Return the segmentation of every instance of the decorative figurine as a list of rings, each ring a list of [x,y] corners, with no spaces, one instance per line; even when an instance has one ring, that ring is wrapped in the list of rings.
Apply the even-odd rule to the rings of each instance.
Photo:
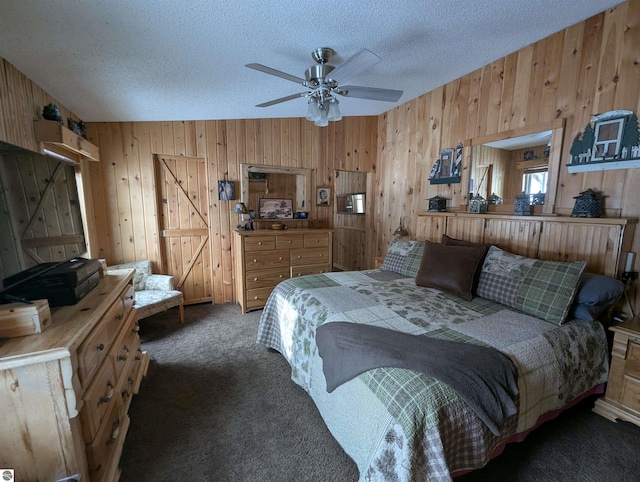
[[[49,103],[48,105],[43,108],[43,112],[42,114],[44,119],[56,121],[63,125],[63,120],[62,115],[57,105],[53,103]]]
[[[487,201],[483,197],[477,194],[470,199],[469,204],[468,213],[482,214],[487,213]]]
[[[515,197],[514,208],[514,215],[522,215],[524,216],[531,215],[531,211],[530,196],[523,192]]]
[[[576,200],[571,217],[578,217],[597,218],[601,217],[601,197],[598,193],[591,189],[588,189],[580,193],[579,196],[574,197]]]
[[[446,212],[446,199],[436,195],[436,196],[428,199],[428,212]]]

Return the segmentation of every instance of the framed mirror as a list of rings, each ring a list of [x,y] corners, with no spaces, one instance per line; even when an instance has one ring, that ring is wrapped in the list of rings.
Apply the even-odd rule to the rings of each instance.
[[[553,213],[561,155],[564,127],[564,119],[559,119],[550,123],[517,129],[470,140],[471,150],[469,174],[469,199],[477,194],[489,201],[488,212],[496,212],[513,213],[515,197],[523,192],[528,194],[533,213],[546,214]]]
[[[366,193],[353,193],[351,194],[338,194],[336,197],[336,212],[339,214],[365,214]]]
[[[311,210],[311,170],[304,168],[295,168],[241,164],[241,175],[240,184],[241,196],[240,200],[245,203],[248,210],[259,212],[259,199],[274,198],[292,199],[293,212],[307,212]]]

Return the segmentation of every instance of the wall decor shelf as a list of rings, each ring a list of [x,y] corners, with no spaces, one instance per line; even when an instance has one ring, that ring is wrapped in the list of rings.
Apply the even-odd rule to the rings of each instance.
[[[568,164],[567,167],[569,173],[574,173],[587,172],[600,171],[624,169],[636,168],[640,168],[640,157],[635,159],[628,159],[617,161],[604,161],[600,162],[594,161],[588,163],[578,164]]]
[[[46,120],[37,120],[33,122],[36,141],[41,143],[42,147],[55,153],[75,161],[86,159],[93,161],[100,161],[99,148],[56,121]]]

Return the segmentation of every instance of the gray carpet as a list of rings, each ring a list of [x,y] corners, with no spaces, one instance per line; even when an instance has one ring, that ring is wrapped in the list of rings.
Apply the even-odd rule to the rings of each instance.
[[[205,304],[185,307],[185,325],[179,325],[177,310],[172,310],[140,321],[143,347],[151,357],[149,372],[131,406],[131,423],[121,459],[122,481],[222,481],[226,482],[309,481],[357,481],[358,469],[329,433],[309,396],[290,380],[290,368],[281,355],[255,343],[260,311],[242,315],[236,304],[216,305]],[[612,423],[590,412],[594,400],[587,400],[530,435],[525,442],[508,446],[504,454],[480,470],[459,478],[457,482],[486,481],[640,481],[640,428],[627,423]]]

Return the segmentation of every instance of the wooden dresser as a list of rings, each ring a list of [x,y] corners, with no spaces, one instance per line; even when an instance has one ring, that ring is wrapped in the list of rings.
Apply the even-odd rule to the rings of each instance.
[[[324,229],[291,229],[282,231],[266,230],[236,232],[234,260],[235,266],[235,283],[237,296],[243,312],[263,308],[269,295],[278,283],[291,277],[328,272],[332,270],[332,230]]]
[[[614,337],[611,358],[611,365],[605,397],[596,401],[593,411],[613,421],[619,419],[630,422],[640,426],[640,320],[635,318],[609,328],[614,332]]]
[[[136,393],[148,366],[148,356],[141,351],[132,280],[133,270],[121,270],[110,273],[100,280],[99,285],[75,305],[52,309],[52,325],[40,334],[0,340],[0,463],[0,467],[14,469],[17,481],[52,481],[78,473],[82,475],[82,481],[114,481],[120,477],[119,460],[129,424],[128,410],[132,395]]]

